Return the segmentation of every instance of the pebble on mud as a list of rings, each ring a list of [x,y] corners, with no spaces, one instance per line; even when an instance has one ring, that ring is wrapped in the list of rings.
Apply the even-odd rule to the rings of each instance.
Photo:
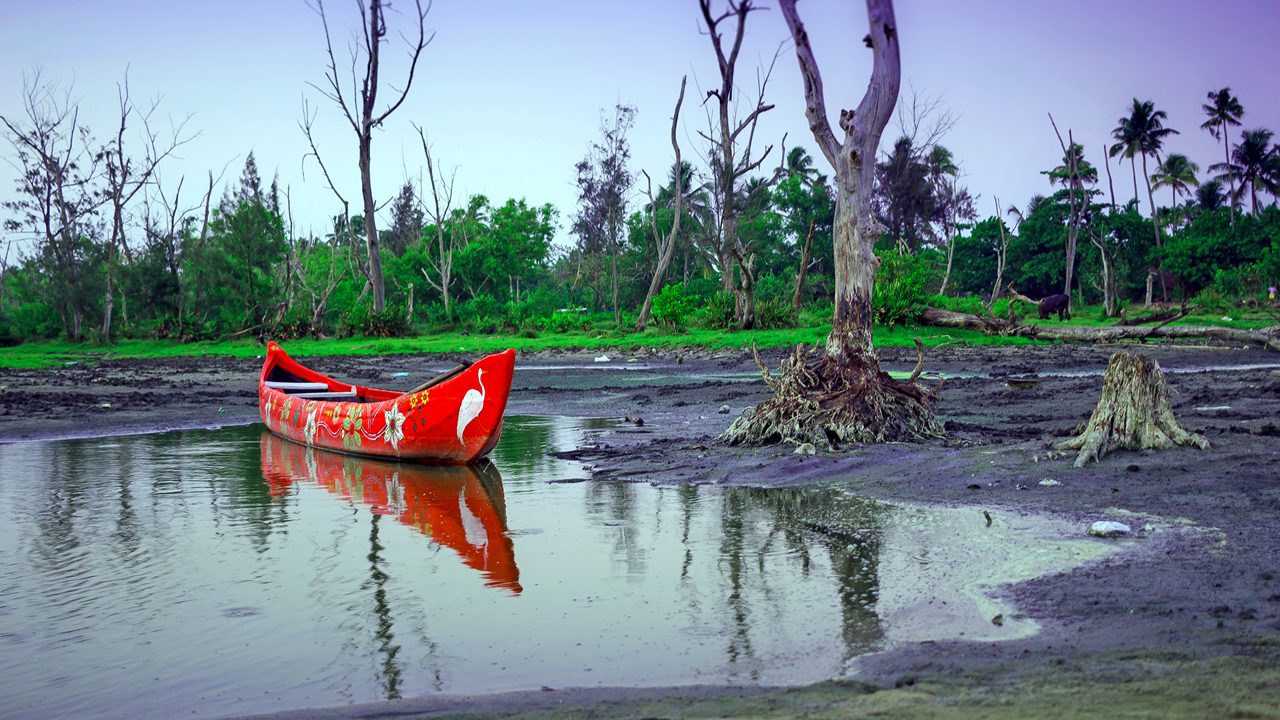
[[[718,414],[729,414],[731,411],[731,406],[727,405],[721,405],[718,410]]]
[[[806,442],[797,446],[793,452],[793,454],[805,454],[812,455],[816,454],[816,448],[814,444]]]
[[[1038,484],[1042,486],[1059,486],[1063,484],[1056,480],[1050,478],[1046,478],[1041,480]]]
[[[1111,538],[1127,536],[1131,533],[1131,529],[1127,524],[1111,521],[1096,521],[1090,525],[1087,532],[1092,536],[1106,538]]]

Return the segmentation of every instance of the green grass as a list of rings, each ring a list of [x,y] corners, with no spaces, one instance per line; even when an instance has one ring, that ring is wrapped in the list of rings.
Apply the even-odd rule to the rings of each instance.
[[[521,351],[562,350],[613,351],[634,351],[644,348],[675,349],[683,348],[722,349],[788,347],[801,343],[814,344],[823,342],[830,329],[830,323],[810,323],[806,327],[768,330],[732,331],[697,328],[682,332],[653,327],[641,333],[601,329],[561,333],[543,332],[529,338],[528,333],[488,334],[435,333],[406,338],[374,338],[358,337],[322,340],[300,339],[282,343],[291,354],[300,357],[421,353],[456,353],[476,356],[511,348]],[[219,356],[250,358],[261,356],[264,348],[251,340],[185,342],[157,340],[123,340],[110,347],[55,341],[31,342],[0,350],[0,368],[39,368],[75,363],[92,363],[105,359]],[[927,347],[958,344],[1011,346],[1038,343],[1024,338],[988,336],[978,332],[930,327],[899,326],[891,329],[877,326],[874,331],[877,347],[912,346],[918,336]],[[1243,329],[1260,328],[1275,324],[1274,318],[1263,312],[1234,310],[1227,321],[1222,313],[1203,312],[1177,321],[1182,325],[1212,325]],[[1067,325],[1103,326],[1114,324],[1114,320],[1102,318],[1100,307],[1079,308]],[[1022,322],[1057,324],[1056,318],[1045,321],[1025,317]],[[1130,315],[1142,315],[1141,308],[1132,308]]]
[[[652,328],[643,333],[544,333],[532,338],[517,334],[433,334],[407,338],[369,338],[359,337],[323,340],[301,339],[282,342],[291,355],[302,357],[420,353],[457,353],[477,355],[513,348],[519,351],[559,350],[632,351],[644,348],[676,349],[680,348],[733,349],[750,347],[753,343],[760,348],[789,347],[801,343],[822,343],[830,330],[829,323],[804,328],[743,331],[695,329],[683,333]],[[251,358],[263,355],[263,347],[250,340],[182,343],[160,340],[122,340],[110,348],[62,341],[32,342],[0,350],[0,368],[39,368],[75,363],[92,363],[105,359],[219,356]],[[928,347],[950,344],[1025,344],[1033,342],[1020,338],[989,337],[977,332],[924,327],[875,328],[877,346],[912,346],[917,336]]]

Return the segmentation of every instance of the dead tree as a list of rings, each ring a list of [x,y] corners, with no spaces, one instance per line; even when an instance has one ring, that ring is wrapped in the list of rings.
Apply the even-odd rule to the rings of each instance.
[[[1068,132],[1069,143],[1064,142],[1051,113],[1048,115],[1063,152],[1067,175],[1063,180],[1067,188],[1069,204],[1069,215],[1066,241],[1064,283],[1063,293],[1068,296],[1068,308],[1071,300],[1071,284],[1073,279],[1078,239],[1082,218],[1088,202],[1088,195],[1084,193],[1082,173],[1078,163],[1083,154],[1083,148],[1075,144],[1070,128]]]
[[[426,162],[432,202],[427,206],[424,195],[419,191],[425,214],[433,221],[435,232],[434,249],[425,255],[438,278],[432,278],[423,267],[421,271],[428,284],[442,294],[446,317],[451,318],[451,288],[453,280],[452,269],[456,253],[465,242],[465,217],[461,222],[451,219],[456,171],[446,181],[442,176],[438,178],[436,164],[422,128],[415,126],[419,135]]]
[[[311,85],[339,107],[358,140],[358,153],[368,265],[367,274],[373,293],[374,311],[380,313],[385,309],[385,290],[375,218],[377,208],[371,182],[371,156],[372,134],[405,100],[413,83],[417,64],[422,51],[432,38],[425,32],[425,20],[428,8],[424,9],[420,0],[415,0],[418,39],[410,45],[410,64],[406,79],[395,100],[381,111],[377,109],[381,45],[385,42],[388,31],[383,0],[368,0],[367,10],[362,0],[357,0],[363,32],[359,35],[359,49],[353,49],[351,60],[352,90],[345,91],[339,77],[328,24],[322,0],[316,0],[315,9],[322,21],[329,63],[325,76],[327,87]],[[310,120],[306,120],[305,130],[314,155],[320,159],[310,132]],[[356,78],[356,67],[362,56],[364,61],[363,78]],[[359,90],[354,88],[359,79]]]
[[[996,217],[1000,232],[1000,239],[996,249],[997,270],[995,283],[989,300],[984,307],[989,313],[995,302],[999,297],[1003,282],[1007,256],[1008,239],[1004,222],[1001,211],[1000,201],[997,196],[994,200]]]
[[[833,233],[835,278],[833,327],[821,356],[812,360],[800,349],[783,365],[781,380],[767,379],[775,395],[738,418],[722,436],[724,442],[756,444],[787,442],[831,446],[841,443],[907,441],[941,437],[944,430],[933,414],[930,393],[916,381],[918,373],[906,382],[898,382],[882,371],[872,342],[873,282],[878,263],[872,248],[883,231],[871,209],[875,160],[881,134],[892,115],[901,82],[898,33],[891,0],[866,0],[869,31],[863,41],[874,52],[870,83],[857,109],[839,114],[843,140],[839,142],[828,121],[821,75],[806,32],[796,12],[796,0],[781,0],[781,7],[792,35],[804,83],[808,122],[819,147],[833,168],[836,202]]]
[[[707,91],[706,100],[716,99],[716,115],[709,132],[699,133],[711,146],[710,167],[715,176],[713,186],[718,214],[717,258],[725,287],[733,290],[736,298],[737,322],[741,329],[753,328],[755,323],[755,252],[743,242],[738,232],[740,210],[754,199],[739,197],[738,187],[741,180],[759,168],[772,150],[771,144],[754,158],[753,141],[760,116],[775,106],[764,102],[766,88],[781,47],[768,68],[758,80],[754,107],[741,120],[735,117],[736,68],[749,13],[762,9],[751,0],[730,0],[722,13],[713,16],[710,0],[699,0],[703,21],[716,55],[721,82],[718,88]],[[720,25],[731,18],[735,22],[730,48],[726,54]],[[782,163],[772,178],[758,188],[768,188],[782,173]]]
[[[1168,387],[1158,362],[1144,355],[1118,352],[1111,356],[1103,381],[1102,396],[1084,429],[1079,435],[1056,444],[1058,450],[1079,450],[1074,465],[1079,468],[1091,461],[1098,461],[1110,450],[1119,448],[1135,450],[1166,449],[1176,446],[1192,446],[1201,449],[1209,449],[1209,442],[1203,437],[1186,431],[1178,423],[1172,411]]]
[[[15,164],[21,175],[18,184],[18,198],[4,202],[3,206],[15,215],[4,223],[7,231],[31,233],[37,244],[37,257],[47,275],[54,305],[58,307],[67,337],[73,341],[84,340],[84,319],[90,304],[83,286],[89,272],[86,266],[94,218],[106,199],[100,188],[102,154],[90,147],[91,140],[88,128],[79,122],[79,108],[71,97],[71,91],[44,81],[37,72],[34,77],[24,78],[23,99],[24,118],[0,115],[16,154]]]
[[[132,260],[125,233],[125,218],[128,207],[139,193],[151,183],[159,164],[195,136],[182,137],[183,130],[190,117],[173,127],[171,135],[161,143],[151,125],[151,118],[158,106],[157,100],[144,112],[139,112],[131,100],[127,73],[123,83],[117,86],[118,103],[120,120],[115,136],[102,151],[105,161],[105,191],[112,214],[106,261],[106,280],[103,298],[102,341],[110,343],[114,311],[115,271],[119,254],[123,251],[126,260]],[[126,149],[126,132],[130,118],[136,116],[142,127],[143,154],[140,158],[130,157]]]
[[[657,250],[658,262],[639,314],[636,325],[636,332],[643,331],[651,315],[653,299],[660,288],[673,256],[684,210],[683,206],[684,192],[683,182],[684,176],[680,147],[677,139],[678,120],[685,93],[687,77],[682,77],[681,87],[672,117],[671,140],[675,157],[674,200],[672,228],[665,241],[661,240],[656,220],[658,207],[651,190],[651,181],[649,196],[652,210],[650,216],[654,241],[661,244]]]

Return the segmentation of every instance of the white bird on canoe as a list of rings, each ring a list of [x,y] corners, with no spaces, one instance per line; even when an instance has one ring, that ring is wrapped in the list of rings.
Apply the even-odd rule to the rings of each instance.
[[[485,389],[482,381],[483,369],[477,372],[477,378],[479,385],[479,390],[469,389],[464,395],[460,404],[458,414],[457,436],[460,444],[463,444],[463,436],[465,428],[479,415],[483,407],[485,398]]]

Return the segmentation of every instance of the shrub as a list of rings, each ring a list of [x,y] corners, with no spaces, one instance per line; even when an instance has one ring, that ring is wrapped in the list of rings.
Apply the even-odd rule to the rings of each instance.
[[[698,305],[696,299],[686,294],[683,283],[677,283],[664,286],[658,295],[653,299],[652,313],[656,322],[673,327],[682,327],[685,321]]]
[[[756,327],[760,329],[771,329],[792,328],[797,325],[797,315],[789,301],[776,298],[758,299],[756,305]]]
[[[931,279],[932,273],[927,260],[916,255],[899,254],[894,250],[876,252],[882,262],[876,275],[873,297],[873,316],[876,322],[889,326],[908,323],[917,319],[925,306],[926,295],[925,286]]]
[[[554,311],[547,317],[541,318],[538,324],[545,331],[556,333],[565,333],[586,328],[586,323],[580,312],[575,307]]]
[[[699,313],[699,321],[702,326],[709,329],[730,329],[735,327],[735,299],[732,293],[721,290],[709,296],[704,303],[704,308]]]
[[[343,318],[339,332],[345,335],[359,335],[371,337],[404,337],[410,334],[410,326],[406,317],[406,309],[397,305],[389,305],[380,313],[374,311],[366,305],[362,304],[351,309]]]

